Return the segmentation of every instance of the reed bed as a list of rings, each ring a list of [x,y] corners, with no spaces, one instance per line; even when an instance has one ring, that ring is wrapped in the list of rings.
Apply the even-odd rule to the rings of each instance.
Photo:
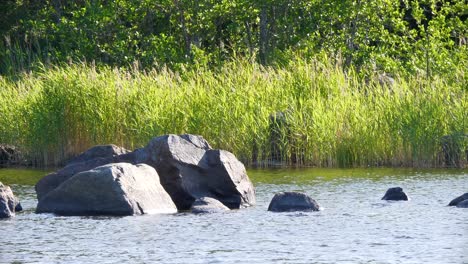
[[[281,163],[286,165],[327,167],[372,166],[403,166],[434,167],[443,165],[442,138],[448,135],[455,141],[461,164],[466,164],[467,134],[467,97],[468,77],[463,69],[448,78],[434,76],[429,80],[424,77],[395,77],[395,83],[382,83],[377,74],[370,73],[365,76],[343,68],[328,60],[305,60],[297,59],[282,67],[263,67],[258,64],[240,60],[229,63],[218,69],[195,68],[176,73],[166,69],[148,71],[130,70],[79,64],[66,65],[45,69],[16,78],[0,77],[0,142],[19,146],[35,166],[56,165],[94,145],[112,143],[132,149],[143,146],[154,136],[171,133],[175,134],[190,133],[203,135],[214,147],[231,151],[248,165],[260,164],[268,165],[272,155],[272,141],[276,142],[274,148],[279,149]],[[276,125],[275,114],[282,114],[281,125]]]

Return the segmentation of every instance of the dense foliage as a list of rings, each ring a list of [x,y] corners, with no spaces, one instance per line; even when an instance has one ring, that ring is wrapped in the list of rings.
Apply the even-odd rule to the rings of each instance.
[[[0,34],[2,38],[0,49],[0,73],[29,69],[36,63],[84,61],[123,66],[137,64],[141,67],[150,68],[167,65],[173,69],[179,69],[188,65],[217,65],[233,57],[244,57],[255,58],[263,64],[283,64],[298,53],[307,58],[321,51],[344,60],[344,65],[394,73],[394,71],[429,75],[449,72],[467,62],[468,12],[466,1],[450,0],[375,0],[371,1],[355,0],[314,0],[310,1],[294,0],[158,0],[79,0],[75,1],[55,0],[3,0],[0,5]]]
[[[37,165],[56,164],[94,144],[113,143],[132,148],[141,146],[153,136],[169,133],[192,133],[204,135],[215,147],[229,149],[248,163],[275,158],[290,164],[321,166],[435,166],[444,165],[444,150],[453,151],[457,166],[467,164],[468,128],[467,99],[468,73],[468,4],[459,0],[222,0],[75,0],[2,0],[0,7],[0,142],[20,146]],[[279,115],[284,125],[275,128],[274,115]]]

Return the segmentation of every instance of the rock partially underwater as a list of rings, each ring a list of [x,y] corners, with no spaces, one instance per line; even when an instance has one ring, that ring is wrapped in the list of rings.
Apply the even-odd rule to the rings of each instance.
[[[142,151],[144,154],[135,155],[144,159],[137,161],[151,165],[157,170],[161,178],[161,183],[170,195],[177,206],[179,210],[189,210],[196,199],[203,197],[211,197],[219,201],[231,209],[237,209],[255,204],[255,190],[246,172],[244,165],[230,152],[223,150],[214,150],[203,137],[192,135],[168,135],[154,138]]]
[[[201,198],[196,199],[191,208],[191,212],[197,214],[212,213],[216,213],[223,212],[231,210],[219,201],[215,199],[208,197],[203,197]]]
[[[15,216],[15,212],[21,211],[22,207],[17,197],[15,197],[10,187],[5,185],[3,185],[0,181],[0,218],[7,218]]]
[[[382,198],[382,200],[397,201],[408,201],[409,199],[408,195],[405,193],[401,187],[394,187],[388,189],[385,194]]]
[[[64,182],[59,186],[45,195],[39,202],[37,208],[37,213],[53,213],[61,215],[132,215],[162,213],[173,213],[177,212],[176,206],[164,189],[160,184],[158,175],[154,168],[144,164],[133,165],[128,163],[116,163],[102,166],[86,171],[77,174]]]
[[[255,190],[246,172],[244,165],[229,151],[212,149],[208,142],[200,136],[185,134],[187,135],[167,135],[153,138],[146,147],[131,152],[113,145],[97,146],[92,148],[70,161],[68,165],[56,172],[48,175],[41,179],[35,186],[37,197],[39,202],[37,212],[51,212],[64,215],[113,214],[138,214],[138,210],[115,210],[103,211],[93,199],[95,194],[87,192],[77,192],[76,189],[85,190],[116,189],[115,183],[117,178],[111,174],[102,172],[102,167],[108,168],[104,165],[123,162],[129,164],[125,166],[124,174],[132,171],[132,175],[139,174],[127,168],[131,164],[146,164],[154,168],[157,173],[155,178],[163,187],[179,210],[190,210],[196,199],[207,197],[211,197],[231,209],[237,209],[255,204]],[[85,201],[98,206],[88,208],[84,205]],[[107,199],[117,199],[118,196],[106,196]],[[89,183],[77,179],[85,179],[90,181]],[[97,167],[100,167],[100,173],[96,173]],[[100,180],[100,176],[106,178],[108,180]],[[84,198],[84,194],[92,196]]]
[[[298,192],[280,192],[275,195],[269,205],[268,211],[279,212],[304,211],[319,211],[320,207],[316,201],[304,193]]]
[[[456,206],[462,208],[468,208],[468,193],[464,193],[464,194],[458,197],[457,197],[451,201],[448,205],[449,206]]]

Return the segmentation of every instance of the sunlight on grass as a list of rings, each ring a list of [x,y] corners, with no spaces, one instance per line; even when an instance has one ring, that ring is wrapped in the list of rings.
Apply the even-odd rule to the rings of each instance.
[[[393,86],[380,84],[377,75],[369,74],[365,77],[351,71],[346,72],[327,60],[309,61],[298,59],[283,68],[265,67],[245,61],[234,61],[217,70],[198,69],[175,73],[168,70],[141,72],[102,67],[98,69],[82,64],[45,69],[40,73],[25,75],[18,81],[0,77],[0,142],[20,146],[37,165],[55,164],[96,144],[114,143],[131,149],[145,145],[152,137],[169,133],[190,133],[203,135],[214,147],[230,150],[248,165],[256,160],[267,160],[271,155],[271,126],[270,115],[280,112],[284,113],[285,124],[280,131],[281,160],[290,164],[325,167],[340,166],[436,166],[441,163],[441,138],[445,135],[454,135],[462,149],[467,148],[467,78],[464,71],[456,72],[449,80],[435,77],[431,81],[417,76],[410,78],[396,78]]]

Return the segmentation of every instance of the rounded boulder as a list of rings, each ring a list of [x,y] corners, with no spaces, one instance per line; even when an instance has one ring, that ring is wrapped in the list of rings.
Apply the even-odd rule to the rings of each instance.
[[[401,187],[394,187],[388,189],[385,194],[382,198],[382,200],[399,201],[408,201],[409,199],[408,195],[405,193]]]
[[[202,197],[197,199],[196,199],[191,208],[191,212],[196,214],[207,213],[216,213],[228,211],[231,210],[219,201],[213,198],[209,197]]]
[[[112,163],[79,173],[64,182],[55,189],[48,193],[39,201],[36,212],[41,213],[53,213],[61,215],[132,215],[162,213],[173,213],[177,212],[176,206],[171,199],[160,183],[158,174],[154,168],[144,164],[133,165],[128,163]]]
[[[319,211],[320,207],[317,202],[305,193],[297,192],[283,192],[275,194],[275,195],[269,205],[268,211],[279,212],[304,211]]]
[[[458,204],[466,200],[468,200],[468,193],[464,193],[464,194],[458,197],[457,197],[451,201],[448,205],[449,206],[458,206]]]

